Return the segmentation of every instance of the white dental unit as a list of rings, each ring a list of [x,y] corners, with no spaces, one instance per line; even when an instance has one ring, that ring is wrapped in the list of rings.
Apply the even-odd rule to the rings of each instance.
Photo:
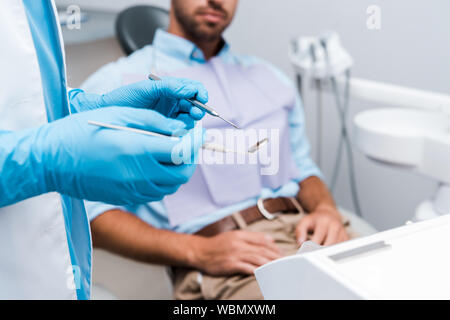
[[[440,188],[433,198],[424,202],[417,208],[414,220],[419,222],[333,246],[276,260],[257,269],[255,274],[265,299],[450,299],[450,214],[450,171],[450,95],[441,94],[359,79],[344,79],[341,72],[352,65],[351,58],[343,52],[336,34],[320,38],[299,40],[296,54],[291,53],[292,60],[298,72],[313,78],[333,77],[340,87],[348,81],[351,96],[400,108],[388,108],[374,109],[357,114],[354,120],[354,141],[358,149],[371,159],[385,165],[392,166],[424,175],[440,182]],[[311,42],[320,47],[325,40],[330,42],[329,49],[335,48],[335,55],[330,51],[322,55],[315,49],[312,61],[308,52]],[[327,61],[320,64],[321,57]]]
[[[446,95],[355,79],[352,82],[352,95],[373,101],[405,107],[406,108],[390,108],[374,109],[359,113],[354,119],[354,138],[358,149],[371,159],[385,165],[392,166],[424,175],[439,182],[440,186],[435,196],[431,199],[422,203],[416,210],[415,220],[419,221],[440,216],[450,213],[450,95]]]
[[[363,238],[353,240],[337,245],[291,256],[271,262],[257,269],[255,274],[265,299],[450,299],[450,215],[411,224]]]

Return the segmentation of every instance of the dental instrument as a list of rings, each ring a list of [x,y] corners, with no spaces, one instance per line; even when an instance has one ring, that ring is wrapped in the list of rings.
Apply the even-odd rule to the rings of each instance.
[[[219,118],[226,122],[232,126],[237,129],[241,129],[240,127],[228,120],[224,118],[216,111],[212,108],[194,99],[185,99],[197,107],[211,115]],[[151,74],[147,77],[151,80],[158,81],[162,79],[153,74]]]
[[[254,153],[258,151],[262,146],[266,145],[269,141],[268,137],[259,141],[256,144],[249,148],[248,153]]]
[[[111,129],[122,131],[126,131],[155,137],[172,139],[173,140],[180,140],[180,137],[166,135],[150,131],[128,127],[121,126],[95,121],[88,121],[89,124],[94,126]],[[219,152],[225,153],[248,154],[254,154],[260,150],[264,146],[269,142],[269,138],[264,138],[251,147],[246,151],[240,151],[229,149],[221,145],[213,143],[206,143],[201,147],[204,149]]]
[[[225,153],[247,154],[254,154],[256,153],[264,146],[269,142],[269,138],[264,138],[256,143],[256,144],[252,146],[245,152],[228,149],[221,145],[216,144],[212,143],[205,143],[203,147],[205,149]]]
[[[88,123],[91,125],[112,129],[119,130],[125,130],[131,132],[157,137],[164,138],[168,138],[172,140],[179,140],[179,138],[178,137],[165,135],[145,130],[128,127],[126,127],[110,124],[94,121],[89,120]]]

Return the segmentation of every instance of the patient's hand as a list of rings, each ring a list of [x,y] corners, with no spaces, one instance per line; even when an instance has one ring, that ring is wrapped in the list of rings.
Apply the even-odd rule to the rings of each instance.
[[[239,273],[242,274],[253,274],[254,270],[258,267],[273,260],[281,257],[281,253],[270,236],[261,233],[245,231],[229,231],[210,238],[200,237],[196,237],[193,248],[193,258],[192,265],[196,268],[210,275],[230,275]]]
[[[339,212],[333,206],[318,206],[316,210],[304,216],[300,221],[296,229],[296,234],[297,240],[300,245],[308,239],[308,234],[312,232],[311,240],[321,245],[331,245],[348,240],[349,240],[349,237],[342,222],[342,218]]]

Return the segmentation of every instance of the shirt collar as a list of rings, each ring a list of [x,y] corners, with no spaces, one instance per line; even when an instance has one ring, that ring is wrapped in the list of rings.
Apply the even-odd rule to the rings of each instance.
[[[178,36],[172,34],[162,29],[158,29],[155,34],[153,45],[156,49],[161,51],[168,55],[173,56],[179,59],[186,60],[191,60],[204,63],[206,61],[203,54],[202,50],[198,48],[195,44],[188,40]],[[220,52],[215,56],[219,57],[223,56],[228,53],[230,49],[228,43],[224,40],[224,44]]]

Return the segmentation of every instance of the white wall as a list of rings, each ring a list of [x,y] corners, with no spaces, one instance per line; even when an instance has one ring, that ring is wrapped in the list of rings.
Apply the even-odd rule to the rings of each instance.
[[[394,1],[380,0],[242,0],[234,23],[226,33],[226,37],[236,51],[258,55],[272,62],[293,77],[287,56],[287,49],[290,38],[297,35],[313,35],[325,30],[335,30],[340,33],[343,42],[355,59],[354,75],[360,77],[446,93],[450,93],[450,44],[448,32],[450,28],[450,2],[446,0],[398,0]],[[436,183],[410,173],[384,167],[369,161],[356,151],[355,156],[360,198],[364,216],[378,229],[385,229],[400,225],[412,216],[416,205],[435,192]],[[69,73],[74,85],[104,62],[115,59],[121,53],[113,40],[109,40],[96,47],[91,45],[68,48]],[[326,113],[324,121],[324,173],[329,176],[332,167],[338,132],[337,118],[331,98],[327,96]],[[348,172],[344,166],[341,173],[336,198],[340,205],[352,209],[349,193]],[[380,5],[382,24],[379,32],[366,29],[366,8],[372,4]],[[305,95],[305,107],[309,124],[308,132],[314,147],[315,122],[314,96],[310,93]],[[92,6],[102,5],[111,10],[116,10],[135,1],[107,1],[83,1]],[[352,113],[378,106],[359,101],[353,100],[351,106]],[[148,1],[136,1],[168,7],[170,0]],[[110,48],[106,56],[101,53],[102,48]],[[84,67],[88,56],[90,65]]]

